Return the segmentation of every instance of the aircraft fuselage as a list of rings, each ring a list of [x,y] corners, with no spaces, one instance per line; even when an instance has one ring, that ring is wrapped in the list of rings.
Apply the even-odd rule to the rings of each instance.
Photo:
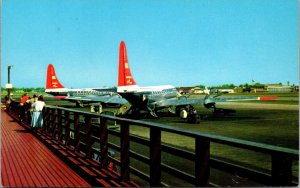
[[[62,88],[58,89],[46,89],[46,91],[45,92],[55,97],[55,98],[59,98],[61,99],[71,97],[80,97],[78,98],[85,96],[106,96],[110,95],[111,96],[115,94],[116,94],[116,88],[95,88],[77,89]]]

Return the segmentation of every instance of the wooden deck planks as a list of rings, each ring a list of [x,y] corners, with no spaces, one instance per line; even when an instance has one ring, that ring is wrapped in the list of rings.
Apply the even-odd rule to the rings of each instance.
[[[22,127],[9,116],[5,113],[1,113],[1,140],[2,144],[1,151],[1,176],[2,186],[12,186],[16,187],[20,186],[24,187],[25,186],[53,187],[80,186],[86,187],[91,186],[85,181],[51,152],[50,150],[39,141],[29,132]]]

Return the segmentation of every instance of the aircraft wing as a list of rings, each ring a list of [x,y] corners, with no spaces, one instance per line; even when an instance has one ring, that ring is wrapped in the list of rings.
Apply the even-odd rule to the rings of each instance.
[[[105,103],[109,103],[120,104],[124,104],[129,102],[125,99],[119,96],[117,97],[108,97],[106,101],[103,102]]]
[[[218,97],[200,98],[185,98],[185,97],[169,99],[170,100],[159,101],[155,104],[162,107],[163,106],[176,106],[194,104],[203,104],[214,103],[230,101],[240,101],[259,100],[274,100],[278,98],[275,96],[258,97],[256,96],[250,96],[248,97]]]
[[[167,100],[162,101],[158,101],[156,104],[156,105],[161,106],[178,106],[182,105],[197,104],[203,104],[205,100],[204,98],[195,98],[191,99],[191,98],[182,97],[180,98],[175,98]]]
[[[65,100],[76,101],[82,101],[89,102],[87,101],[94,102],[110,103],[117,104],[123,104],[128,103],[127,100],[126,100],[118,95],[112,95],[114,96],[107,95],[105,96],[69,96],[65,98]]]
[[[205,99],[205,103],[212,103],[232,101],[242,101],[259,100],[275,100],[278,98],[275,96],[266,96],[262,97],[258,96],[252,96],[244,97],[246,96],[242,96],[240,97],[212,97]]]

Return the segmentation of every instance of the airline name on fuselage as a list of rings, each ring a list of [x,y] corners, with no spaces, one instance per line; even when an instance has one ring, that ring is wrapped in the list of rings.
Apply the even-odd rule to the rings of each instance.
[[[154,95],[168,94],[171,93],[175,93],[178,91],[175,89],[163,89],[165,90],[157,91],[151,91],[151,94]]]
[[[116,93],[116,92],[111,89],[107,89],[100,90],[102,89],[96,90],[92,89],[88,90],[81,90],[73,89],[75,90],[69,89],[50,89],[45,91],[48,93],[54,94],[56,93],[68,95],[72,96],[76,96],[93,95],[112,95]]]
[[[109,91],[99,91],[93,90],[83,91],[84,90],[80,91],[72,92],[73,95],[113,95],[114,93],[115,92]]]

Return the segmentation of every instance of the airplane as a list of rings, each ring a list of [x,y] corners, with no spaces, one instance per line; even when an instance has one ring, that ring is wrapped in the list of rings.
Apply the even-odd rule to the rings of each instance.
[[[54,67],[52,64],[49,64],[47,70],[46,84],[46,88],[45,92],[48,94],[52,95],[54,98],[59,99],[67,100],[71,102],[75,102],[77,107],[78,106],[83,107],[83,103],[92,103],[111,104],[123,104],[127,102],[127,101],[123,99],[120,95],[117,94],[117,89],[116,87],[112,88],[84,88],[76,89],[66,88],[61,84],[56,75]]]
[[[171,85],[150,86],[144,87],[138,86],[135,81],[131,73],[128,61],[126,46],[123,40],[120,44],[119,55],[118,82],[117,93],[127,100],[131,105],[130,110],[133,113],[138,113],[141,111],[146,111],[150,113],[153,117],[157,117],[157,111],[166,108],[168,108],[170,112],[178,114],[178,115],[185,111],[185,112],[190,113],[185,115],[186,118],[189,115],[194,115],[195,118],[199,118],[195,109],[193,105],[198,104],[202,104],[208,109],[212,108],[216,111],[218,110],[215,105],[218,102],[232,101],[249,100],[272,100],[277,97],[255,97],[257,96],[241,97],[219,98],[220,94],[215,92],[208,94],[203,98],[190,98],[183,96],[181,96],[175,87]]]

